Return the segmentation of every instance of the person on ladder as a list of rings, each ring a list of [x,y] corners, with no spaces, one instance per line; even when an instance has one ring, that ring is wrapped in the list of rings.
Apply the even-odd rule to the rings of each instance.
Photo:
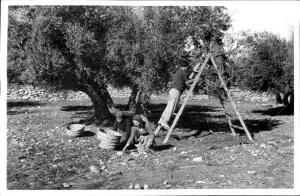
[[[176,107],[181,95],[188,85],[192,84],[193,80],[193,79],[188,80],[187,69],[189,65],[188,60],[183,57],[182,57],[180,61],[180,66],[178,70],[176,72],[173,79],[172,86],[171,90],[169,91],[168,102],[166,107],[163,113],[162,114],[158,124],[159,127],[167,128],[168,129],[169,128],[168,123],[170,119],[176,108]]]
[[[222,39],[223,41],[224,36],[225,35],[220,33],[215,35],[209,46],[210,53],[211,53],[220,72],[222,77],[226,82],[229,76],[229,75],[227,72],[227,67],[226,63],[227,57],[224,49]],[[217,76],[216,77],[217,79]]]

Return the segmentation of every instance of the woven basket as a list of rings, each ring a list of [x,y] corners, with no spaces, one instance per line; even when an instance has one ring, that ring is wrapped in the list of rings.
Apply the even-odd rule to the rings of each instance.
[[[121,134],[110,129],[104,129],[104,130],[99,128],[98,132],[97,133],[97,138],[100,142],[99,147],[103,149],[115,149],[116,145],[119,144],[121,136]]]
[[[84,131],[85,125],[83,124],[71,124],[65,127],[66,133],[67,136],[72,138],[81,136]]]

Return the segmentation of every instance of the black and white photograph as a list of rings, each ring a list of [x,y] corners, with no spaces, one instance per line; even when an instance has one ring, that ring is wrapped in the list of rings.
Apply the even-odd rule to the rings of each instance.
[[[299,134],[297,128],[299,124],[299,56],[300,2],[294,1],[80,1],[6,1],[1,2],[1,121],[1,186],[0,195],[42,195],[45,191],[60,190],[50,194],[101,195],[236,195],[287,195],[299,195],[299,145]]]

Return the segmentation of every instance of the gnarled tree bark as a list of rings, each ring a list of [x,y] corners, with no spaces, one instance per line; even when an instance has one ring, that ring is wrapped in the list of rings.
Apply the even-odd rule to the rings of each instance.
[[[107,124],[111,123],[114,119],[114,116],[117,111],[119,111],[114,105],[113,101],[108,91],[105,86],[100,85],[97,83],[93,82],[89,82],[84,85],[79,85],[77,86],[78,90],[79,90],[87,94],[92,102],[95,113],[95,116],[99,124]]]

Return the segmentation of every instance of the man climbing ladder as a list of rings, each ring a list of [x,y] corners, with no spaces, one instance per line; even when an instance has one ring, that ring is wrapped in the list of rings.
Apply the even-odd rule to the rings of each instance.
[[[193,82],[193,78],[189,80],[186,72],[187,68],[189,65],[186,58],[185,60],[183,56],[180,62],[180,66],[178,70],[176,72],[172,83],[172,87],[169,93],[167,106],[162,114],[158,124],[159,127],[169,128],[168,124],[167,124],[170,118],[174,112],[176,108],[178,102],[182,93],[186,88],[187,86]]]
[[[199,80],[201,74],[207,64],[208,60],[211,60],[212,64],[215,69],[217,73],[218,79],[220,80],[221,84],[224,89],[226,94],[229,99],[234,110],[242,126],[242,127],[237,126],[233,125],[232,124],[230,119],[229,116],[225,110],[224,103],[225,102],[221,101],[221,104],[225,112],[226,117],[228,120],[229,126],[231,130],[233,135],[237,135],[236,134],[233,128],[236,128],[241,129],[245,131],[248,137],[251,142],[253,141],[251,136],[242,118],[237,109],[235,104],[232,99],[224,81],[211,53],[209,53],[199,69],[199,63],[196,67],[197,73],[194,79],[187,81],[185,77],[183,81],[186,81],[186,84],[193,82],[189,90],[187,95],[184,100],[183,103],[174,120],[171,127],[170,127],[166,124],[170,117],[171,116],[180,96],[180,93],[178,93],[177,100],[173,101],[171,96],[169,96],[169,99],[168,104],[162,116],[154,133],[157,135],[159,131],[162,127],[168,130],[168,133],[163,143],[166,143],[172,132],[175,127],[178,120],[183,111],[184,108],[196,85]],[[165,118],[166,115],[169,118]],[[168,116],[166,114],[167,112]]]

